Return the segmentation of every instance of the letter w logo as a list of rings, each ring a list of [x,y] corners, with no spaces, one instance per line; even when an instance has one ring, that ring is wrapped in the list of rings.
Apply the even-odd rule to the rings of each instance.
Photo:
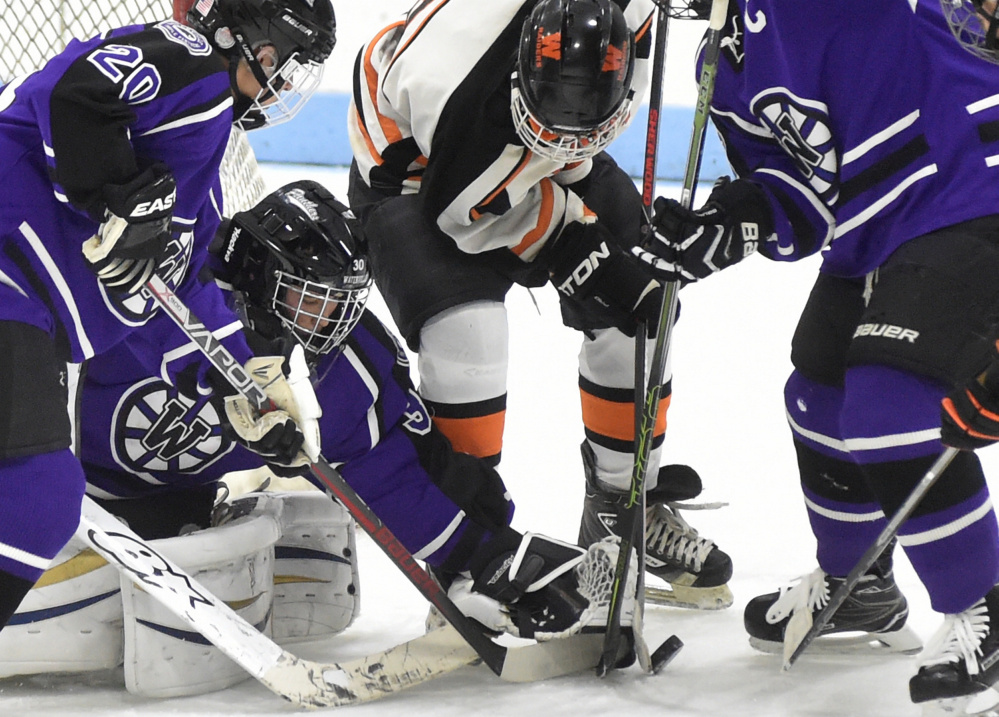
[[[621,49],[613,45],[609,45],[602,69],[603,72],[618,72],[622,70],[623,66],[624,53]]]
[[[211,427],[199,417],[194,420],[189,428],[183,423],[182,419],[186,412],[184,405],[176,399],[171,399],[166,405],[161,415],[151,427],[141,441],[142,445],[149,450],[156,450],[159,457],[166,462],[192,449],[211,434]]]
[[[543,28],[539,31],[537,52],[538,58],[538,66],[540,66],[542,58],[557,60],[561,60],[561,33],[558,32],[547,35],[542,35]]]

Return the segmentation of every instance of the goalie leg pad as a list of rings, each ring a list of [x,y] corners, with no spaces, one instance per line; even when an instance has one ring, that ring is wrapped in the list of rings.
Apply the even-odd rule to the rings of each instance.
[[[0,632],[0,677],[41,673],[84,672],[111,669],[121,664],[123,651],[122,634],[122,609],[118,571],[74,537],[54,559],[51,565],[27,595],[10,621]]]
[[[258,493],[245,496],[232,503],[237,510],[250,503],[273,516],[278,521],[281,536],[275,546],[273,625],[273,639],[282,646],[322,641],[345,630],[360,613],[360,593],[354,523],[346,509],[319,491],[297,492]]]
[[[148,697],[172,697],[194,695],[222,689],[246,680],[251,676],[209,642],[203,635],[194,632],[150,595],[136,587],[128,577],[120,576],[124,615],[124,668],[126,687],[131,693]],[[183,568],[208,590],[225,602],[252,625],[269,636],[273,596],[274,546],[279,537],[279,526],[274,517],[263,510],[251,510],[223,525],[174,538],[151,541],[150,545]],[[160,581],[184,579],[165,569],[150,578]]]

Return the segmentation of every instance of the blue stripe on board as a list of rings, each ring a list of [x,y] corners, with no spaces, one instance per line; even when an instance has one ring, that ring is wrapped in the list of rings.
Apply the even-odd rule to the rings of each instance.
[[[349,98],[347,94],[316,94],[293,121],[266,130],[249,133],[248,137],[259,161],[340,166],[349,165],[351,156],[346,127],[346,118]],[[669,181],[682,180],[693,119],[693,107],[664,107],[661,114],[662,119],[659,139],[658,178]],[[630,127],[612,145],[611,152],[620,165],[633,177],[641,177],[644,160],[647,108],[643,106]],[[713,129],[708,128],[700,176],[706,181],[730,172],[720,141]]]

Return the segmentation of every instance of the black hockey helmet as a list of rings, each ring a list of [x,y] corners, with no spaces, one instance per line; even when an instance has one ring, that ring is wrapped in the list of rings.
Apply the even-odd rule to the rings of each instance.
[[[267,196],[251,209],[238,213],[220,230],[221,238],[212,249],[221,266],[215,276],[242,294],[251,328],[268,339],[276,339],[290,331],[303,346],[311,360],[328,353],[342,344],[361,317],[372,282],[360,227],[352,212],[318,182],[301,180],[286,185]]]
[[[203,34],[214,47],[229,58],[233,88],[237,96],[235,123],[245,131],[276,124],[292,118],[301,108],[319,85],[324,64],[335,46],[336,26],[334,11],[330,0],[197,0],[187,12],[187,23]],[[262,89],[255,98],[244,98],[238,91],[235,74],[240,58],[245,60]],[[273,47],[274,51],[263,50],[265,46]]]
[[[529,149],[554,161],[573,162],[595,155],[606,147],[625,127],[630,113],[633,93],[631,86],[635,59],[635,39],[620,7],[612,0],[540,0],[523,25],[516,67],[512,82],[512,113],[517,134]]]
[[[977,56],[994,63],[999,63],[999,4],[992,0],[941,0],[943,11],[954,35],[965,48]]]

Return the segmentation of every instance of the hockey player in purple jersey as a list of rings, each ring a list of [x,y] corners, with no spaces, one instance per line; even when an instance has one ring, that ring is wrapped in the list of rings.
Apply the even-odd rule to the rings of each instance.
[[[635,330],[638,318],[657,322],[661,289],[626,250],[638,242],[645,222],[640,193],[606,150],[631,120],[647,81],[655,6],[648,0],[531,0],[454,0],[444,4],[417,3],[406,19],[381,30],[359,53],[349,123],[355,163],[349,197],[369,236],[375,280],[407,344],[419,354],[420,390],[438,425],[457,449],[498,463],[501,456],[507,397],[508,333],[505,297],[514,284],[537,288],[549,284],[560,292],[561,323],[581,333],[578,375],[584,433],[581,449],[586,493],[579,537],[583,546],[611,532],[626,499],[634,462]],[[653,439],[645,541],[648,572],[670,583],[668,604],[714,609],[731,605],[729,556],[680,518],[675,502],[696,496],[702,487],[697,473],[685,466],[659,469],[672,378],[667,367]]]
[[[498,473],[483,460],[455,451],[433,423],[410,380],[408,357],[387,328],[364,308],[371,281],[363,242],[354,216],[318,183],[300,180],[275,191],[251,210],[237,213],[219,234],[214,263],[216,281],[232,290],[231,298],[246,322],[250,343],[260,353],[276,353],[273,343],[302,346],[307,354],[322,415],[319,421],[324,455],[415,557],[427,562],[448,586],[456,603],[489,628],[542,639],[576,631],[601,619],[601,600],[576,582],[609,556],[616,561],[616,544],[604,541],[590,551],[536,534],[522,534],[509,527],[514,508]],[[174,387],[151,375],[130,353],[135,341],[129,340],[113,351],[88,363],[81,399],[81,458],[88,478],[88,492],[147,538],[173,537],[185,523],[208,527],[218,481],[227,473],[261,467],[261,457],[234,444],[223,429],[221,400],[192,373]]]
[[[201,0],[188,16],[196,30],[172,20],[111,30],[89,40],[75,40],[38,71],[12,80],[0,90],[0,333],[0,583],[0,626],[4,625],[24,595],[77,527],[85,474],[70,450],[71,431],[66,409],[67,363],[77,364],[108,350],[141,326],[145,346],[137,349],[147,368],[169,378],[200,356],[168,318],[157,312],[141,287],[154,271],[224,340],[236,357],[245,362],[252,355],[218,289],[196,279],[222,212],[218,170],[233,122],[248,129],[289,118],[309,96],[334,43],[335,24],[329,0]],[[276,396],[275,403],[286,410],[251,416],[241,429],[243,440],[280,463],[303,462],[303,435],[293,419],[299,406]]]
[[[978,52],[995,56],[995,34],[983,42],[991,20],[969,1],[800,3],[789,0],[732,0],[711,110],[737,178],[720,180],[701,209],[690,211],[662,198],[656,202],[656,236],[644,257],[666,279],[698,281],[757,252],[776,261],[791,261],[822,251],[823,262],[791,343],[792,373],[785,386],[785,402],[811,526],[817,540],[819,569],[793,587],[750,600],[743,617],[752,643],[765,649],[779,646],[795,610],[819,611],[947,444],[967,449],[997,440],[995,394],[975,379],[995,359],[999,322],[999,133],[999,68],[966,52],[951,31],[964,41],[970,28],[981,42]],[[973,451],[962,451],[899,530],[898,539],[945,623],[920,657],[918,673],[910,680],[910,698],[932,710],[990,687],[999,675],[999,533],[982,466]],[[875,642],[906,651],[919,646],[905,626],[908,605],[893,579],[890,548],[863,578],[814,644],[857,630]]]

